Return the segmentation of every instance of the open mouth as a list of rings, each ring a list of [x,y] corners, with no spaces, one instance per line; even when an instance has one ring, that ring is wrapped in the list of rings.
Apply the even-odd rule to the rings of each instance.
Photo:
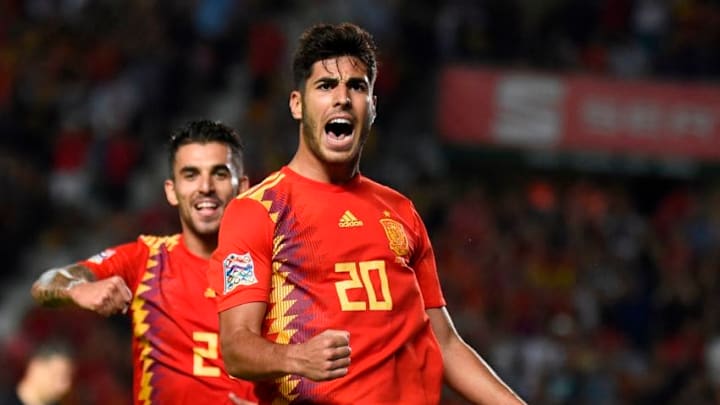
[[[344,118],[336,118],[329,121],[325,126],[325,133],[333,140],[338,141],[342,141],[347,138],[352,136],[354,128],[354,124],[348,119]]]
[[[203,216],[212,216],[217,212],[220,207],[220,203],[218,201],[208,200],[203,200],[194,204],[194,208]]]

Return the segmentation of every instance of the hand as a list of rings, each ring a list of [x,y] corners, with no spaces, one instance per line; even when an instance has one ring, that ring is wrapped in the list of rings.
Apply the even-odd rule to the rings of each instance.
[[[295,345],[291,345],[292,351],[289,355],[296,358],[299,362],[299,371],[296,373],[315,381],[323,381],[335,379],[347,375],[350,362],[351,349],[349,345],[350,334],[346,331],[334,330],[326,330],[304,343]]]
[[[132,293],[122,278],[118,276],[112,276],[112,277],[96,281],[86,282],[73,285],[68,291],[69,296],[79,307],[91,310],[104,316],[108,316],[119,312],[126,313],[132,298]]]
[[[242,399],[232,392],[230,392],[228,396],[231,402],[236,405],[257,405],[257,403],[243,399]]]

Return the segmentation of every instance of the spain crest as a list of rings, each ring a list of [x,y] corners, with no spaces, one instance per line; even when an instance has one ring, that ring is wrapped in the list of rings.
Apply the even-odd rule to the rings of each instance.
[[[383,227],[389,242],[390,249],[398,256],[402,257],[409,254],[409,243],[402,224],[392,219],[384,218],[379,220]]]
[[[223,262],[224,280],[224,292],[225,294],[233,290],[240,285],[251,285],[258,282],[254,272],[254,263],[249,253],[239,254],[232,253],[227,256]]]

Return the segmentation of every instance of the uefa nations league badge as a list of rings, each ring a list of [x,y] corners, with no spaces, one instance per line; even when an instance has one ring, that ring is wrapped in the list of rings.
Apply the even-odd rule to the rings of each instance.
[[[224,293],[226,294],[240,285],[251,285],[257,283],[257,279],[254,272],[254,263],[249,253],[240,254],[232,253],[223,260],[224,282]]]

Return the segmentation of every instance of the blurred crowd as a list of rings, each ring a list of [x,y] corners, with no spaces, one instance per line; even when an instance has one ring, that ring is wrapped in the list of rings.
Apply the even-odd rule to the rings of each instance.
[[[450,202],[443,203],[446,216],[434,233],[441,277],[450,306],[462,332],[531,404],[711,404],[720,401],[715,392],[720,376],[720,317],[716,306],[720,290],[720,189],[711,183],[675,184],[664,191],[660,185],[642,186],[647,179],[588,178],[532,175],[528,178],[457,185]]]
[[[502,172],[457,170],[433,127],[435,77],[444,65],[457,63],[658,80],[716,81],[720,74],[720,2],[713,0],[467,0],[432,1],[386,0],[155,0],[0,0],[0,187],[5,190],[0,201],[0,256],[5,264],[0,272],[0,365],[0,390],[11,390],[33,345],[61,334],[79,347],[76,385],[65,404],[127,404],[130,397],[129,334],[124,318],[105,320],[76,310],[40,310],[30,303],[29,283],[45,269],[87,257],[109,245],[134,239],[138,233],[172,233],[178,229],[176,213],[165,201],[160,184],[167,173],[164,142],[171,130],[193,117],[220,120],[240,130],[248,147],[247,164],[253,181],[282,166],[296,146],[296,128],[286,109],[290,80],[288,61],[297,35],[312,22],[358,22],[375,35],[380,49],[379,116],[364,157],[363,172],[412,196],[429,226],[449,307],[461,332],[520,394],[533,404],[716,403],[715,388],[720,382],[720,333],[715,306],[720,286],[720,190],[707,178],[662,183],[648,193],[631,175],[606,177],[573,172],[511,174]],[[463,403],[447,392],[446,403]]]

